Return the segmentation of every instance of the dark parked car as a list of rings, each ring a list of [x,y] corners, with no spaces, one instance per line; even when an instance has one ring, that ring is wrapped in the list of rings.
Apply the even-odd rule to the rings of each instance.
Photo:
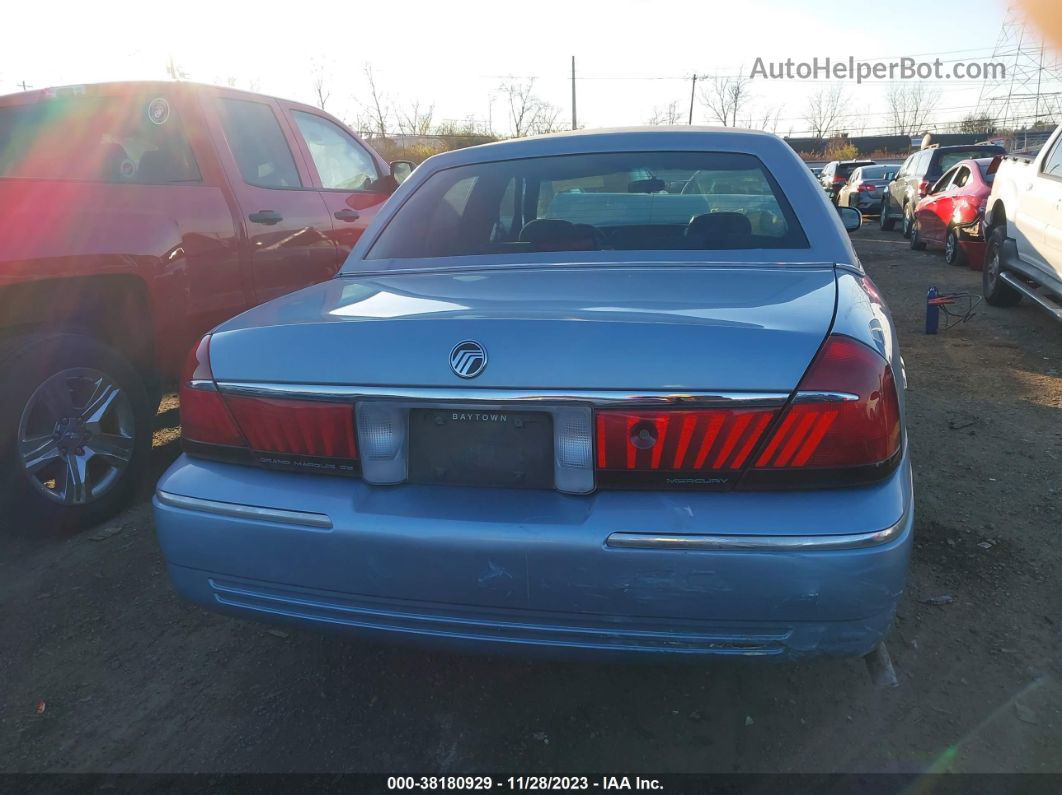
[[[848,160],[846,161],[832,161],[823,168],[819,176],[819,180],[830,198],[836,204],[837,202],[837,194],[846,183],[854,170],[861,167],[875,165],[875,160]]]
[[[976,145],[946,146],[932,145],[908,157],[886,190],[880,209],[880,227],[884,230],[892,230],[898,220],[902,218],[902,229],[904,237],[910,238],[914,220],[914,212],[919,200],[926,196],[931,186],[939,180],[942,175],[963,160],[995,157],[1007,153],[1002,146],[980,144]]]
[[[848,206],[863,212],[876,212],[880,207],[882,198],[889,182],[895,176],[899,166],[874,165],[859,167],[853,171],[847,183],[839,189],[836,202],[838,206]]]

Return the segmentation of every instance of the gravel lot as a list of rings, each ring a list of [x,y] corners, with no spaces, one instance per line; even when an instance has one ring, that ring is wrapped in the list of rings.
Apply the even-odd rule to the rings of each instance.
[[[453,656],[365,644],[218,617],[182,603],[171,592],[156,543],[147,498],[110,523],[74,537],[41,539],[21,527],[0,537],[0,771],[292,771],[461,772],[1030,771],[1062,771],[1062,346],[1062,328],[1033,306],[1001,311],[982,304],[969,322],[933,338],[921,333],[926,288],[979,292],[980,274],[946,266],[939,253],[912,253],[898,233],[880,233],[874,223],[855,235],[862,259],[891,306],[900,329],[910,385],[909,427],[916,471],[917,539],[909,587],[889,642],[901,686],[875,688],[861,660],[784,665],[634,666],[555,663]],[[171,397],[160,412],[154,464],[159,472],[177,455],[175,403]]]

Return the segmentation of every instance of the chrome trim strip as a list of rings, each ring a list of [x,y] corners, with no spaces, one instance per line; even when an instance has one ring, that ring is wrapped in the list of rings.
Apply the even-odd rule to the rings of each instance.
[[[209,513],[243,519],[298,525],[322,529],[333,529],[331,518],[324,514],[270,508],[223,502],[174,494],[157,489],[156,497],[161,504],[186,510]]]
[[[192,389],[200,391],[217,391],[217,388],[213,381],[208,379],[195,379],[186,383]]]
[[[800,391],[796,393],[793,402],[802,404],[811,403],[820,403],[839,402],[856,401],[860,399],[857,394],[833,392],[805,391]]]
[[[573,403],[600,406],[666,405],[671,406],[711,406],[774,407],[783,405],[789,397],[788,392],[631,391],[623,390],[515,389],[425,387],[396,387],[230,382],[218,383],[220,390],[227,394],[246,396],[331,401],[353,401],[366,398],[463,403]]]
[[[617,532],[607,536],[606,545],[611,548],[682,551],[766,551],[775,552],[798,551],[825,551],[866,548],[887,543],[902,534],[906,525],[907,511],[894,525],[879,531],[859,534],[800,536],[698,535],[658,534]]]

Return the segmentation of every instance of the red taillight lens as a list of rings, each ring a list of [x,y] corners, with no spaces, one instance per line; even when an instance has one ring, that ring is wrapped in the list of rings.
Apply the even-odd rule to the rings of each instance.
[[[919,185],[918,191],[920,196],[924,196],[928,193],[931,186],[930,182],[926,179],[922,179]]]
[[[628,473],[670,474],[681,473],[696,477],[714,473],[735,472],[743,467],[776,412],[770,409],[731,410],[725,409],[667,410],[662,411],[602,410],[596,414],[596,464],[599,485],[624,485],[633,482]]]
[[[354,423],[354,409],[352,405],[301,401],[229,396],[225,402],[252,448],[257,451],[353,460],[357,458]]]
[[[210,336],[206,335],[191,351],[186,361],[179,384],[180,415],[182,436],[185,440],[206,444],[232,446],[246,446],[246,442],[235,424],[215,383],[209,361]]]
[[[844,185],[847,181],[846,177],[841,176],[837,176],[832,179],[832,184],[835,186],[839,186]]]
[[[871,192],[875,190],[875,186],[871,184],[867,183],[859,183],[857,188],[857,192]]]
[[[786,470],[862,470],[869,477],[896,459],[901,443],[899,401],[891,368],[885,359],[869,347],[848,337],[834,335],[828,338],[801,382],[796,398],[753,463],[750,481],[768,483],[760,476]]]
[[[185,449],[208,457],[224,452],[210,447],[242,448],[249,455],[248,447],[255,452],[352,461],[358,459],[354,422],[354,406],[343,404],[223,395],[218,389],[210,365],[210,335],[202,339],[186,360],[179,387],[180,409],[183,439],[194,444]],[[255,460],[249,457],[241,460],[247,464]],[[258,456],[258,463],[269,463]]]

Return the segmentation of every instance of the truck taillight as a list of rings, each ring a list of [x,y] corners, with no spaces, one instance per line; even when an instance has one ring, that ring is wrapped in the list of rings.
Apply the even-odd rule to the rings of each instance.
[[[596,464],[598,486],[674,487],[678,486],[725,487],[744,466],[776,413],[775,409],[710,409],[696,410],[676,409],[672,410],[601,410],[596,413]]]
[[[219,390],[210,366],[210,335],[202,339],[189,355],[180,382],[179,390],[182,436],[188,452],[208,456],[224,451],[226,460],[233,460],[232,451],[244,454],[239,460],[249,463],[270,464],[281,463],[295,469],[313,469],[308,459],[338,460],[350,464],[358,459],[354,422],[354,406],[349,404],[230,395],[223,395]],[[331,467],[317,467],[318,471],[339,471]]]
[[[879,479],[897,463],[901,444],[899,399],[891,367],[880,354],[854,339],[840,335],[831,335],[825,342],[801,382],[794,400],[755,457],[741,485],[749,488],[854,484]]]

